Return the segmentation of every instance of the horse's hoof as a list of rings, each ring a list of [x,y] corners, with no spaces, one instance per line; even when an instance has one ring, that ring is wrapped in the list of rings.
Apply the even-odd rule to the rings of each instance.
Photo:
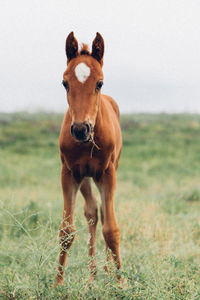
[[[89,280],[89,284],[92,284],[94,282],[95,276],[94,274],[91,274]]]
[[[64,283],[64,278],[60,275],[58,274],[56,277],[56,279],[53,285],[55,288],[60,285],[63,285]]]
[[[127,279],[125,277],[121,277],[117,279],[118,287],[124,290],[128,288],[129,287],[128,284]]]

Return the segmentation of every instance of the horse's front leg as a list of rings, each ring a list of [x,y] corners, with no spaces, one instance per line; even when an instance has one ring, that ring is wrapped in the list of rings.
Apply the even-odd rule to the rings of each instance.
[[[117,222],[114,209],[114,193],[116,182],[116,171],[114,166],[111,162],[109,166],[98,181],[96,179],[95,181],[99,190],[101,195],[102,205],[101,210],[102,208],[103,224],[103,234],[105,241],[107,247],[111,249],[112,253],[117,269],[121,269],[120,250],[119,248],[120,244],[120,231]]]
[[[71,246],[73,242],[75,235],[75,227],[73,223],[73,219],[76,197],[79,186],[75,180],[73,176],[71,171],[67,169],[67,168],[64,163],[63,165],[61,174],[61,178],[63,193],[64,201],[63,218],[62,223],[59,229],[60,229],[59,235],[60,239],[61,249],[60,248],[59,262],[58,273],[56,277],[56,285],[65,283],[64,282],[64,269],[66,265],[67,257],[67,252]]]

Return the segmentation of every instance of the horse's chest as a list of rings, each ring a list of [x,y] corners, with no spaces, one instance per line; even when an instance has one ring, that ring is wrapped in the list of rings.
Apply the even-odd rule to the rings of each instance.
[[[97,164],[92,163],[88,161],[89,162],[82,163],[84,162],[80,163],[74,164],[71,168],[73,175],[77,182],[79,182],[85,177],[91,177],[95,178],[99,175],[96,174],[102,173],[101,171],[101,167]]]
[[[83,178],[84,177],[92,177],[98,180],[98,179],[107,167],[108,166],[109,158],[110,157],[109,152],[105,151],[103,151],[102,147],[100,150],[96,149],[92,149],[91,145],[84,145],[84,147],[76,147],[72,149],[66,149],[63,152],[68,169],[72,171],[73,175],[77,182],[80,182]]]
[[[108,161],[107,159],[103,159],[103,160],[98,157],[82,156],[80,156],[75,159],[76,160],[67,161],[68,168],[70,169],[73,175],[77,182],[81,182],[81,180],[85,177],[91,177],[97,180],[101,177],[101,175],[107,167]]]

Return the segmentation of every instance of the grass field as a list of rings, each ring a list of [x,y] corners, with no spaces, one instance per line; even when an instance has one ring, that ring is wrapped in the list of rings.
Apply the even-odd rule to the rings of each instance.
[[[200,299],[200,136],[200,115],[132,115],[122,116],[123,141],[124,145],[118,173],[118,182],[115,199],[117,216],[121,231],[121,257],[123,262],[122,277],[126,278],[127,282],[123,289],[116,284],[112,265],[108,276],[103,270],[105,259],[104,246],[100,222],[98,223],[97,244],[97,254],[98,274],[93,284],[89,285],[89,277],[87,248],[88,236],[87,224],[83,214],[83,200],[80,194],[77,200],[75,223],[77,230],[76,238],[70,251],[66,273],[66,285],[56,288],[52,287],[56,272],[58,257],[58,227],[61,221],[63,203],[60,180],[60,163],[58,145],[59,131],[63,116],[50,114],[0,114],[0,299],[143,299]]]

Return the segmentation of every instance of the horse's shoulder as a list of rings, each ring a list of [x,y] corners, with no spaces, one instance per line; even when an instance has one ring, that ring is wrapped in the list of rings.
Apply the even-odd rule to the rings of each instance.
[[[102,97],[105,102],[110,103],[110,104],[112,107],[112,108],[116,114],[119,120],[120,117],[120,114],[118,105],[115,100],[111,97],[107,95],[104,95],[103,93]]]

